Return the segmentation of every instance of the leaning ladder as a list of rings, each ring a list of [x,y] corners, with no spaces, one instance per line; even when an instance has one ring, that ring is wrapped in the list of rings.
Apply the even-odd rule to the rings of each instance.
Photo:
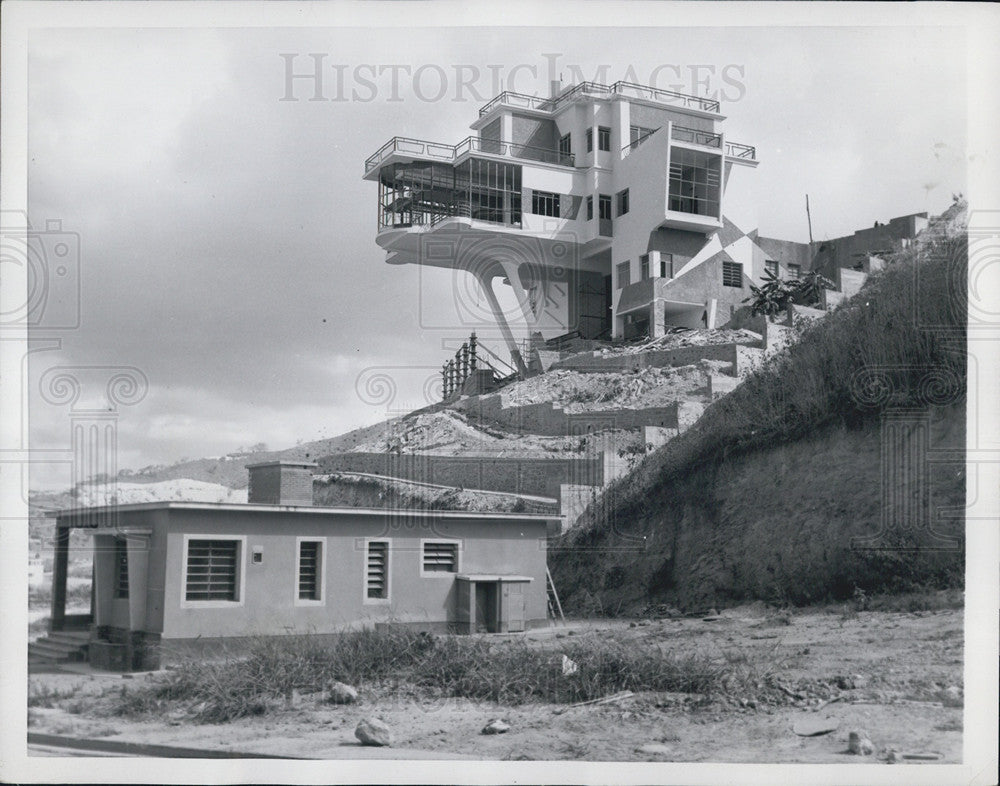
[[[558,617],[565,625],[565,619],[559,598],[550,572],[546,565],[548,609],[553,620],[557,620],[557,611]]]

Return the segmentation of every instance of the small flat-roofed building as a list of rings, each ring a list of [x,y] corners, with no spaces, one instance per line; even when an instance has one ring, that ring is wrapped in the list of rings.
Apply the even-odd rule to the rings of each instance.
[[[334,634],[354,628],[395,623],[440,632],[515,632],[546,623],[546,538],[559,527],[556,517],[527,514],[316,507],[302,497],[302,487],[312,465],[252,466],[249,503],[160,502],[58,512],[51,630],[91,627],[88,657],[93,666],[122,670],[158,669],[162,659],[197,642],[232,640],[255,635]],[[70,528],[90,528],[95,546],[92,614],[70,619],[65,613],[66,562]],[[266,494],[272,502],[262,503],[254,494]],[[286,492],[299,501],[288,505]]]

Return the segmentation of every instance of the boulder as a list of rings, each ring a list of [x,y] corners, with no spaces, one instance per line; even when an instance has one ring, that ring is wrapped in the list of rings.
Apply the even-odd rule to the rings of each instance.
[[[493,719],[481,730],[481,734],[487,735],[500,734],[506,733],[510,728],[509,724],[500,719]]]
[[[874,745],[868,737],[867,733],[859,730],[849,732],[848,745],[848,752],[855,755],[871,755],[874,751]]]
[[[328,702],[336,704],[350,704],[356,702],[358,698],[358,692],[356,688],[341,682],[335,681],[330,684],[328,691]]]
[[[367,718],[360,721],[357,726],[354,734],[363,745],[378,746],[391,746],[392,742],[392,734],[390,729],[385,722],[377,718]]]

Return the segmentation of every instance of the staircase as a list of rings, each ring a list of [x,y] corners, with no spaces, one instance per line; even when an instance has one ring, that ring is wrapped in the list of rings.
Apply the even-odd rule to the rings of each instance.
[[[55,666],[60,663],[71,661],[86,661],[90,634],[88,630],[53,632],[33,642],[28,644],[28,662],[29,670],[37,670]]]

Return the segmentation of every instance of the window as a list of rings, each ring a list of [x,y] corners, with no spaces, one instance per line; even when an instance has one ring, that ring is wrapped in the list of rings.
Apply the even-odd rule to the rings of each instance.
[[[229,539],[200,539],[191,538],[187,542],[185,593],[185,601],[225,601],[232,602],[240,600],[238,588],[240,576],[239,563],[241,540]]]
[[[533,191],[531,211],[533,214],[554,217],[559,217],[560,213],[560,194],[540,191]]]
[[[640,269],[641,267],[640,279],[643,280],[650,278],[649,261],[649,254],[645,254],[640,257]]]
[[[586,218],[588,221],[593,219],[593,196],[589,195],[586,199]]]
[[[586,130],[586,150],[588,153],[593,151],[593,128],[591,127]]]
[[[742,288],[742,264],[727,260],[723,260],[722,265],[722,282],[724,286]]]
[[[421,575],[430,574],[442,575],[458,573],[458,557],[459,545],[458,541],[437,541],[422,541],[422,552]]]
[[[801,266],[797,264],[788,265],[789,276],[792,280],[796,280],[800,279],[801,275]]]
[[[673,265],[673,259],[672,254],[667,254],[661,253],[660,258],[660,277],[665,278],[672,278],[674,274]]]
[[[630,126],[630,147],[636,147],[638,143],[657,129],[649,128],[638,126]]]
[[[598,126],[598,147],[600,151],[610,151],[611,129],[608,127],[602,127]]]
[[[617,288],[621,289],[630,284],[630,263],[627,261],[617,265],[616,271],[617,273]]]
[[[114,597],[118,599],[127,599],[129,595],[128,561],[127,548],[127,540],[124,538],[115,538],[115,544],[114,555],[116,570],[116,577]]]
[[[370,600],[389,600],[389,542],[385,540],[375,541],[367,541],[366,558],[366,598]]]
[[[720,214],[721,156],[674,147],[671,151],[671,160],[669,170],[669,210],[718,218]]]
[[[319,540],[299,540],[298,567],[297,574],[298,600],[313,601],[322,601],[323,563],[323,543]]]
[[[629,212],[629,190],[627,188],[617,193],[617,213],[619,217]]]
[[[612,217],[612,202],[610,196],[601,194],[599,197],[599,218],[603,220],[610,220]]]
[[[779,272],[778,262],[774,260],[765,260],[764,264],[765,272],[777,277]]]
[[[567,134],[559,139],[559,149],[560,157],[567,157],[572,154],[571,145],[571,134]]]

